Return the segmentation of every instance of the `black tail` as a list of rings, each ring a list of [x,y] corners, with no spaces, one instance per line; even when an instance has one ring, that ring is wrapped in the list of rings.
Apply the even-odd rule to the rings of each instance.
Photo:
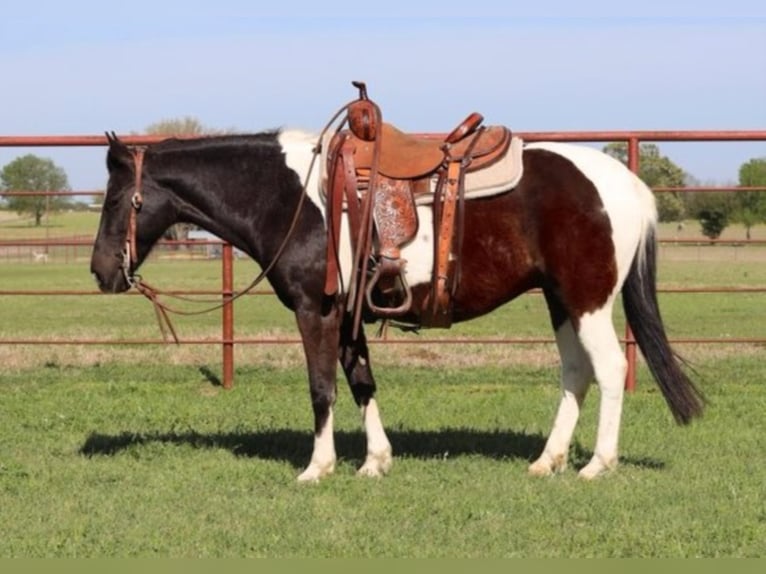
[[[705,398],[680,367],[679,361],[669,344],[658,305],[656,286],[656,239],[653,226],[647,236],[642,251],[634,260],[622,290],[623,304],[626,316],[639,347],[674,417],[679,424],[688,424],[692,418],[701,415],[705,404]]]

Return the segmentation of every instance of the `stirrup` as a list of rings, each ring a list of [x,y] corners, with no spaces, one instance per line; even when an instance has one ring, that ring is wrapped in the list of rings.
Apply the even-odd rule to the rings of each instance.
[[[375,314],[387,318],[399,316],[409,311],[412,304],[412,293],[404,274],[404,267],[400,264],[397,270],[398,277],[405,292],[404,301],[399,306],[393,307],[381,307],[374,304],[372,300],[372,293],[379,280],[381,279],[383,270],[387,266],[378,264],[374,273],[368,282],[366,290],[366,300],[370,310]],[[387,258],[383,257],[389,261],[394,261]]]

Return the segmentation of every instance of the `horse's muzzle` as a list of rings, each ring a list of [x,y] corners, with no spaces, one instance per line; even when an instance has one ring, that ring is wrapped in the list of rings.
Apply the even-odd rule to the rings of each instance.
[[[128,290],[130,287],[124,276],[119,260],[94,254],[91,263],[91,272],[97,284],[100,291],[104,293],[121,293]]]

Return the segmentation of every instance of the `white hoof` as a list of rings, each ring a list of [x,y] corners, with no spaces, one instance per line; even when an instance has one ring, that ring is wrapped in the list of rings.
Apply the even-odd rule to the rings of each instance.
[[[318,483],[320,479],[333,473],[335,465],[334,461],[330,463],[321,465],[313,461],[309,465],[297,478],[297,482],[308,483]]]
[[[528,467],[528,473],[533,476],[538,476],[542,477],[551,475],[562,472],[566,469],[567,463],[566,456],[563,455],[551,456],[544,452],[541,456]]]
[[[391,469],[393,462],[392,452],[390,447],[378,453],[368,453],[367,457],[364,463],[357,472],[357,475],[368,477],[380,477],[386,475]]]
[[[615,469],[617,465],[617,459],[611,459],[608,461],[604,461],[599,455],[594,455],[587,465],[580,470],[578,474],[581,479],[591,480],[603,475]]]

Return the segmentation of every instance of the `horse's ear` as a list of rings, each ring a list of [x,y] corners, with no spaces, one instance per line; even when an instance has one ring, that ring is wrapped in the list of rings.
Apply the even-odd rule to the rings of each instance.
[[[131,156],[129,148],[118,138],[114,131],[110,132],[105,132],[108,144],[107,163],[107,167],[111,170],[119,165],[127,165],[131,160]]]
[[[109,132],[105,132],[110,151],[120,153],[124,153],[129,154],[128,148],[118,137],[114,131]]]

